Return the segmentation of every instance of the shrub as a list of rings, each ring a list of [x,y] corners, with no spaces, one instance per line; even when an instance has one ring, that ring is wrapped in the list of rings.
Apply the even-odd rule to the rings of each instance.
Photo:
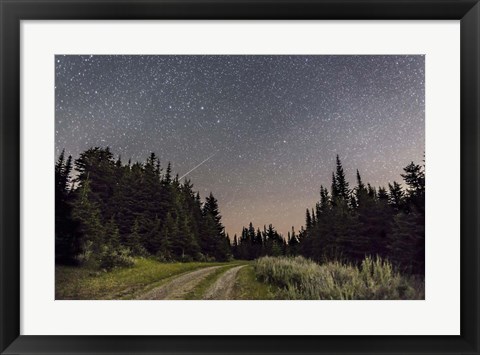
[[[183,263],[192,262],[194,261],[193,257],[192,257],[189,255],[183,255],[179,257],[178,260],[179,261]]]
[[[135,256],[143,258],[150,256],[150,255],[146,249],[141,245],[134,245],[131,249],[130,247],[131,253],[134,257]]]
[[[202,254],[200,253],[198,256],[197,260],[201,262],[214,262],[217,260],[213,257],[208,255]]]
[[[131,267],[135,265],[135,261],[133,257],[130,249],[125,247],[119,247],[115,248],[105,244],[102,248],[99,265],[101,269],[111,270],[117,267]]]
[[[93,242],[91,241],[87,241],[83,243],[82,242],[81,251],[75,258],[78,264],[83,265],[81,264],[86,264],[91,258],[93,254]]]
[[[168,252],[166,253],[159,251],[155,256],[155,260],[156,260],[162,263],[167,263],[174,262],[175,260],[173,256],[169,253]]]
[[[320,265],[310,260],[298,256],[296,257],[264,257],[257,260],[254,265],[257,277],[262,281],[281,287],[280,297],[287,299],[322,299],[339,300],[368,299],[378,300],[387,299],[424,299],[424,282],[410,277],[402,276],[394,270],[390,262],[378,258],[374,259],[368,257],[361,263],[360,267],[333,262]]]

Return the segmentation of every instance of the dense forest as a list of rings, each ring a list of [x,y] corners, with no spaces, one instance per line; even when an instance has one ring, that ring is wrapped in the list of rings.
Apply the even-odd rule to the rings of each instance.
[[[56,220],[55,237],[56,245],[55,254],[57,263],[75,265],[92,263],[106,269],[131,263],[134,256],[154,256],[162,261],[226,261],[232,259],[255,259],[261,256],[300,255],[321,262],[337,260],[358,265],[367,255],[376,255],[389,260],[401,271],[416,274],[424,274],[425,249],[424,245],[425,193],[424,166],[412,163],[405,167],[402,175],[405,187],[396,182],[377,189],[363,182],[357,170],[357,185],[350,188],[338,155],[330,189],[321,186],[319,201],[312,209],[306,209],[306,224],[298,233],[294,229],[285,236],[278,233],[272,225],[256,228],[250,223],[239,236],[235,235],[232,240],[225,234],[217,201],[211,192],[203,202],[190,181],[179,182],[178,175],[173,177],[171,163],[164,169],[153,152],[144,163],[123,163],[119,157],[116,161],[109,148],[96,147],[84,151],[75,161],[62,152],[55,165],[55,216]]]
[[[377,256],[389,260],[402,272],[424,275],[425,259],[425,183],[424,166],[410,163],[401,175],[406,186],[405,190],[399,182],[388,183],[388,190],[384,187],[376,188],[364,183],[358,170],[356,176],[357,185],[350,189],[341,161],[337,155],[336,162],[336,171],[332,173],[331,189],[320,186],[320,199],[312,209],[306,209],[305,225],[297,235],[294,229],[284,238],[276,232],[272,225],[256,230],[251,223],[248,228],[244,228],[240,237],[234,236],[232,249],[234,257],[244,259],[255,259],[261,256],[300,255],[322,263],[329,261],[341,261],[346,263],[359,264],[368,256]]]
[[[198,193],[193,192],[191,183],[187,180],[183,183],[178,182],[178,177],[173,177],[170,163],[164,173],[156,156],[153,152],[145,163],[123,164],[120,159],[115,161],[110,150],[96,147],[81,153],[79,158],[73,163],[71,157],[66,158],[62,152],[55,166],[56,186],[56,262],[69,264],[82,263],[96,259],[106,266],[121,260],[122,255],[128,263],[128,255],[146,256],[154,255],[165,261],[174,260],[188,261],[195,260],[210,260],[225,261],[231,259],[231,251],[229,239],[224,233],[217,201],[211,193],[202,204]],[[73,165],[76,171],[72,179]]]

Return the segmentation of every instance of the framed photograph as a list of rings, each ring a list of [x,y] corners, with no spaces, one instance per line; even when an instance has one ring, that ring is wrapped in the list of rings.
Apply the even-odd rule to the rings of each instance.
[[[241,354],[282,353],[408,353],[479,354],[479,123],[479,64],[480,6],[476,0],[390,1],[146,1],[0,1],[1,21],[1,247],[1,319],[0,348],[2,354],[76,353]]]

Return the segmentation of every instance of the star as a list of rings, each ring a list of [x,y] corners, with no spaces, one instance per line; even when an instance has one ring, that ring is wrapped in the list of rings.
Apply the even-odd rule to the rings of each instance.
[[[360,172],[363,180],[376,187],[387,186],[389,182],[401,181],[402,168],[412,161],[422,163],[425,146],[425,57],[420,55],[120,55],[63,55],[54,57],[55,73],[55,150],[57,157],[63,149],[75,159],[84,151],[93,146],[109,146],[112,152],[126,161],[145,163],[147,156],[153,151],[159,156],[162,170],[171,161],[174,174],[187,175],[203,199],[211,191],[218,200],[223,224],[230,235],[238,233],[251,222],[256,226],[273,224],[284,235],[293,225],[297,231],[305,224],[305,209],[314,207],[318,201],[320,185],[331,186],[331,174],[335,167],[335,156],[339,154],[351,187],[356,185],[356,169]],[[193,170],[199,163],[216,154]]]

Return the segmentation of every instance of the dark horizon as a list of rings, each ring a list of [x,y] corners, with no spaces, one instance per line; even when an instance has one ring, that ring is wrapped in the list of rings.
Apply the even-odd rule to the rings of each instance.
[[[412,161],[422,163],[425,139],[424,96],[424,56],[56,56],[56,155],[63,149],[77,159],[80,152],[94,146],[110,146],[113,153],[121,155],[124,163],[129,160],[144,162],[151,151],[159,155],[163,169],[171,160],[174,173],[190,178],[203,199],[211,191],[218,200],[226,230],[232,237],[251,221],[255,227],[271,224],[285,236],[292,226],[297,230],[305,223],[305,208],[312,208],[319,198],[320,184],[330,187],[336,154],[340,155],[349,183],[354,186],[356,169],[360,171],[364,181],[376,186],[385,186],[394,180],[401,182],[402,168]]]

